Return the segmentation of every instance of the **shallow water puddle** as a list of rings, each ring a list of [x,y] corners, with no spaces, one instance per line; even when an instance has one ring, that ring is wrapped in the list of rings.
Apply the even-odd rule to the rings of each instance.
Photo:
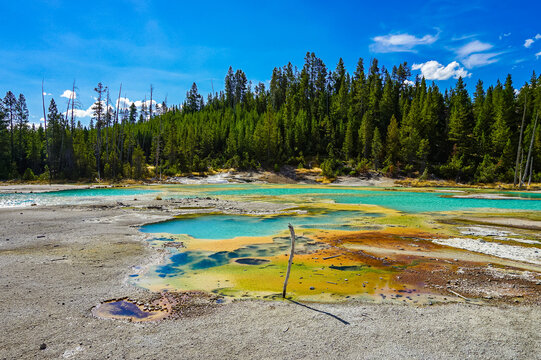
[[[152,305],[148,304],[143,304],[142,302],[128,301],[128,299],[118,299],[101,303],[92,310],[93,315],[101,318],[123,320],[134,322],[153,321],[161,320],[167,317],[170,312],[170,307],[168,302],[159,302]]]
[[[173,292],[157,292],[153,294],[151,299],[144,301],[127,298],[115,299],[101,303],[92,309],[92,314],[97,317],[107,319],[122,320],[132,322],[140,322],[157,321],[167,319],[176,319],[193,315],[200,315],[211,309],[218,304],[223,303],[223,298],[217,295],[201,292],[203,291],[175,291]]]
[[[275,235],[287,231],[287,227],[290,222],[295,228],[312,229],[357,230],[363,228],[352,224],[357,218],[374,217],[381,216],[378,214],[366,213],[359,211],[320,211],[319,213],[301,214],[294,216],[287,215],[267,216],[227,215],[215,214],[200,216],[181,216],[177,219],[143,226],[140,231],[147,233],[185,234],[197,239],[210,239],[214,240],[225,239],[230,239],[238,237],[262,237]]]

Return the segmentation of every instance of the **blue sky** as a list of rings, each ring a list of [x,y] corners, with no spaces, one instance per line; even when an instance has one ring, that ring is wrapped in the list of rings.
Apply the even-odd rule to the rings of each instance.
[[[62,110],[68,99],[60,97],[76,81],[82,117],[93,102],[93,89],[99,81],[110,87],[112,99],[117,97],[119,84],[123,83],[123,96],[132,101],[148,99],[150,83],[155,87],[154,98],[160,102],[167,96],[168,104],[181,103],[194,80],[203,94],[223,89],[223,80],[229,66],[242,69],[254,83],[269,80],[273,67],[285,65],[289,60],[301,69],[306,51],[315,52],[326,64],[329,69],[334,69],[340,57],[344,59],[348,71],[352,72],[359,57],[363,57],[367,64],[374,56],[387,68],[406,60],[414,69],[413,77],[418,74],[435,81],[442,89],[453,86],[458,75],[465,76],[470,91],[480,77],[487,84],[491,84],[511,73],[517,89],[530,78],[532,71],[541,72],[541,24],[538,20],[541,12],[541,1],[434,1],[326,2],[322,1],[222,2],[181,2],[136,0],[87,2],[51,0],[22,2],[6,1],[2,4],[0,27],[0,89],[2,96],[9,90],[27,97],[32,122],[38,123],[41,116],[41,80],[45,80],[47,99],[54,97]]]

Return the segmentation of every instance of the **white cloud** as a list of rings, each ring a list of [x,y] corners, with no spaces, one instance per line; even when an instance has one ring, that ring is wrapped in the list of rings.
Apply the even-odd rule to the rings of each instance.
[[[452,62],[446,66],[444,66],[435,60],[431,60],[421,64],[413,64],[412,70],[420,70],[423,77],[428,80],[446,80],[452,77],[456,79],[460,77],[470,77],[472,73],[468,73],[456,60]]]
[[[73,95],[74,100],[77,96],[76,92],[72,92],[72,90],[66,90],[59,96],[61,97],[71,99]]]
[[[535,55],[538,59],[541,55],[541,51],[537,53]]]
[[[494,46],[493,45],[488,43],[484,43],[477,40],[474,40],[456,50],[457,55],[463,58],[473,53],[477,53],[485,51],[490,49]]]
[[[534,43],[534,39],[526,39],[524,45],[524,47],[528,48]]]
[[[405,79],[403,83],[406,85],[413,86],[415,85],[415,82],[411,81],[412,80]]]
[[[93,104],[88,107],[88,109],[74,109],[74,116],[78,118],[89,118],[93,116],[93,108],[94,104]],[[102,101],[103,108],[107,107],[106,106],[106,101]],[[113,106],[109,104],[109,109],[114,110]],[[68,114],[71,115],[71,109]],[[66,112],[64,112],[63,115],[66,115]]]
[[[370,45],[371,51],[380,53],[393,52],[411,52],[415,46],[422,45],[429,45],[434,43],[438,39],[438,35],[426,35],[420,38],[406,33],[404,34],[390,34],[381,36],[377,36],[373,38],[374,43]]]
[[[523,47],[530,48],[533,43],[537,40],[541,39],[541,34],[537,33],[533,38],[526,39]]]
[[[495,57],[501,54],[502,53],[475,53],[477,54],[472,54],[464,59],[462,61],[466,68],[470,69],[474,67],[482,66],[494,63],[498,61]]]
[[[50,93],[43,92],[42,94],[45,96],[52,96],[52,94]]]
[[[133,101],[128,98],[124,97],[122,97],[118,100],[118,104],[122,109],[122,107],[129,108],[133,102],[137,108],[140,109],[144,103],[147,108],[149,107],[151,103],[150,100],[143,101],[139,100]],[[158,101],[152,100],[152,105],[154,106],[158,106],[161,105],[156,102]]]
[[[141,108],[144,103],[147,108],[150,106],[150,100],[145,100],[147,101],[135,101],[133,102],[139,110]],[[154,100],[152,100],[152,103],[154,106],[158,103]],[[131,103],[130,104],[131,106]]]
[[[468,35],[456,36],[452,37],[451,40],[452,41],[461,41],[465,40],[478,36],[478,34],[466,34]]]
[[[129,108],[129,107],[133,102],[136,106],[139,112],[144,102],[147,108],[147,110],[150,105],[150,100],[142,101],[139,100],[133,101],[126,97],[122,97],[116,101],[118,101],[118,105],[121,109],[125,108]],[[81,109],[74,109],[74,113],[75,117],[80,118],[91,118],[93,115],[93,108],[94,104],[92,104],[87,110]],[[160,108],[162,104],[158,104],[155,100],[152,100],[153,107]],[[109,109],[115,112],[115,107],[113,104],[109,104]],[[103,107],[106,108],[106,101],[102,101]],[[66,115],[65,111],[63,114]]]
[[[92,106],[85,110],[83,109],[74,109],[74,116],[77,118],[88,118],[92,117],[93,110],[92,109],[93,104]],[[69,112],[69,115],[71,115],[71,109]],[[63,115],[66,115],[66,112],[64,112]]]
[[[492,49],[493,45],[489,43],[484,43],[478,40],[474,40],[455,50],[456,53],[461,62],[469,69],[480,66],[491,64],[499,61],[496,57],[502,53],[494,53],[496,52],[488,53],[484,51]]]

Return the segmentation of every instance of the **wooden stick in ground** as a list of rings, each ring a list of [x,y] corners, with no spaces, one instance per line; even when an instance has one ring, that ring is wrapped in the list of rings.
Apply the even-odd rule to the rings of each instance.
[[[283,292],[282,296],[285,298],[286,294],[287,285],[289,277],[292,264],[293,256],[294,256],[295,236],[294,230],[292,225],[288,223],[289,231],[290,229],[291,243],[291,251],[288,263],[288,266],[284,283]]]

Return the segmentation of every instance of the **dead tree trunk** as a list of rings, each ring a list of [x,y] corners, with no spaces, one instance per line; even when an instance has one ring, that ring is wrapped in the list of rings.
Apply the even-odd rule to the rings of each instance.
[[[536,133],[536,128],[538,120],[538,116],[539,114],[537,112],[536,118],[534,124],[532,135],[528,152],[526,165],[524,175],[522,179],[521,180],[521,184],[524,183],[526,177],[528,173],[531,157],[532,150],[535,137]]]
[[[530,165],[529,179],[528,182],[528,188],[531,184],[532,177],[533,167],[533,157]]]
[[[291,267],[294,254],[295,240],[296,238],[292,224],[288,224],[288,227],[290,231],[291,243],[291,250],[289,259],[288,264],[288,266],[284,283],[282,297],[285,298],[288,281],[290,274]]]
[[[97,93],[98,97],[96,102],[94,106],[94,115],[97,120],[96,128],[97,132],[96,151],[97,172],[98,176],[98,181],[101,181],[101,147],[101,128],[103,124],[102,116],[103,110],[103,103],[102,105],[103,93],[107,90],[106,86],[105,89],[100,81],[95,89],[94,89]]]
[[[149,114],[149,118],[152,119],[152,109],[153,93],[153,86],[151,83],[150,88],[150,97]]]
[[[72,134],[73,134],[75,127],[75,122],[74,111],[76,95],[75,92],[75,80],[73,83],[71,97],[70,95],[71,101],[71,120],[70,122]]]
[[[119,147],[117,139],[117,136],[119,132],[118,125],[119,116],[120,108],[120,102],[122,86],[121,82],[117,100],[115,108],[115,111],[113,125],[113,138],[112,142],[114,147],[114,150],[116,155],[115,160],[115,164],[113,172],[113,175],[116,177],[117,164],[122,164],[121,156],[119,153]]]
[[[106,156],[105,154],[106,163],[109,163],[110,158],[109,157],[109,131],[110,121],[109,102],[110,99],[109,90],[107,90],[106,106],[105,113],[105,125],[106,145]]]
[[[46,162],[48,167],[49,179],[49,185],[51,185],[51,168],[50,163],[49,148],[49,144],[47,132],[47,117],[45,109],[44,92],[44,80],[42,80],[42,100],[44,119],[44,129],[46,141],[46,158],[47,158]]]
[[[514,178],[514,182],[513,186],[516,186],[517,180],[517,173],[519,166],[519,160],[522,144],[523,131],[525,119],[526,107],[527,101],[527,97],[526,95],[524,103],[524,107],[522,121],[520,131],[519,141],[517,151],[516,162]],[[519,182],[520,180],[520,175],[519,177]]]

